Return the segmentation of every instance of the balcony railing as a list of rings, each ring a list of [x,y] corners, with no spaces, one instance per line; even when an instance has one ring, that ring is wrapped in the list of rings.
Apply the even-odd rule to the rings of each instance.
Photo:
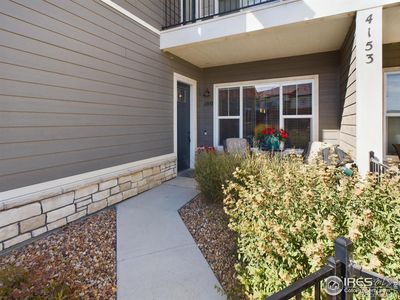
[[[165,25],[162,29],[167,29],[169,28],[196,22],[202,20],[239,11],[243,9],[267,3],[279,1],[280,0],[165,0]]]

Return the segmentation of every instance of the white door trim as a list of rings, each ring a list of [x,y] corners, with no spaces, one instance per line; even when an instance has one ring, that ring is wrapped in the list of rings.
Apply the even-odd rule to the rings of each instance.
[[[190,85],[190,140],[190,168],[194,168],[195,164],[195,154],[197,146],[197,81],[193,79],[180,74],[174,72],[173,77],[173,105],[174,139],[174,152],[177,157],[177,140],[178,142],[177,133],[178,118],[177,113],[177,86],[178,82],[181,82]]]

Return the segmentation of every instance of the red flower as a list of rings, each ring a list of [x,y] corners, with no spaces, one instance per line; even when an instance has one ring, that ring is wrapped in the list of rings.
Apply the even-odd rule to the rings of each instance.
[[[202,152],[210,153],[212,154],[216,152],[214,147],[210,146],[201,146],[197,148],[197,153],[204,153]]]
[[[288,135],[289,136],[287,131],[283,130],[285,129],[280,129],[279,133],[281,138],[284,139],[288,139]]]
[[[261,132],[262,135],[267,135],[268,133],[267,134],[267,130],[265,127]]]
[[[275,133],[275,129],[273,128],[268,128],[267,131],[268,136],[269,135],[273,135]]]

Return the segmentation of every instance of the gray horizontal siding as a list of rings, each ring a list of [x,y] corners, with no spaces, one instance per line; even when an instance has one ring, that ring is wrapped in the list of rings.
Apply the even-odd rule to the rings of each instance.
[[[353,24],[348,33],[341,49],[341,81],[340,85],[341,97],[341,107],[340,138],[340,147],[354,157],[356,154],[356,105],[357,107],[356,98],[356,57],[355,34],[355,25]]]
[[[338,117],[340,104],[339,85],[339,52],[330,52],[294,57],[284,58],[262,61],[233,65],[204,69],[204,82],[201,88],[203,92],[206,88],[213,92],[213,84],[220,83],[267,79],[311,75],[319,75],[319,126],[321,139],[323,130],[335,130],[339,129],[339,122]],[[200,139],[199,144],[213,145],[213,106],[202,104],[210,99],[203,99],[198,107],[199,115],[199,123],[198,127]],[[202,135],[205,129],[209,134],[206,136]]]
[[[114,0],[114,2],[121,6],[140,18],[144,20],[148,23],[157,28],[160,29],[164,26],[165,15],[164,0]]]
[[[44,1],[9,0],[0,2],[0,191],[6,190],[170,153],[173,151],[173,71],[199,80],[201,73],[199,69],[175,57],[168,56],[159,50],[159,36],[110,8],[101,2],[93,0],[50,0]],[[144,12],[149,3],[142,1],[147,4],[140,7]]]

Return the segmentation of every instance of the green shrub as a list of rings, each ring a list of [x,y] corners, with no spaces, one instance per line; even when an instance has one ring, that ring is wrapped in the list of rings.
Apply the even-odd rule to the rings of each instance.
[[[379,184],[371,174],[362,180],[356,171],[352,177],[345,176],[339,167],[320,165],[306,165],[299,159],[288,158],[280,160],[266,157],[259,157],[252,160],[244,161],[240,169],[235,172],[234,177],[225,188],[225,210],[230,218],[230,226],[238,235],[238,255],[240,263],[237,267],[239,279],[247,296],[251,299],[259,299],[278,291],[299,279],[317,270],[325,264],[328,257],[333,255],[334,241],[337,236],[346,236],[354,242],[354,260],[369,269],[393,278],[399,278],[400,268],[400,176],[382,178]]]
[[[213,153],[201,152],[197,154],[195,169],[195,178],[198,184],[199,190],[202,195],[207,201],[214,202],[222,202],[224,196],[222,186],[226,181],[233,178],[233,173],[238,165],[239,167],[244,158],[231,154],[219,154]]]

